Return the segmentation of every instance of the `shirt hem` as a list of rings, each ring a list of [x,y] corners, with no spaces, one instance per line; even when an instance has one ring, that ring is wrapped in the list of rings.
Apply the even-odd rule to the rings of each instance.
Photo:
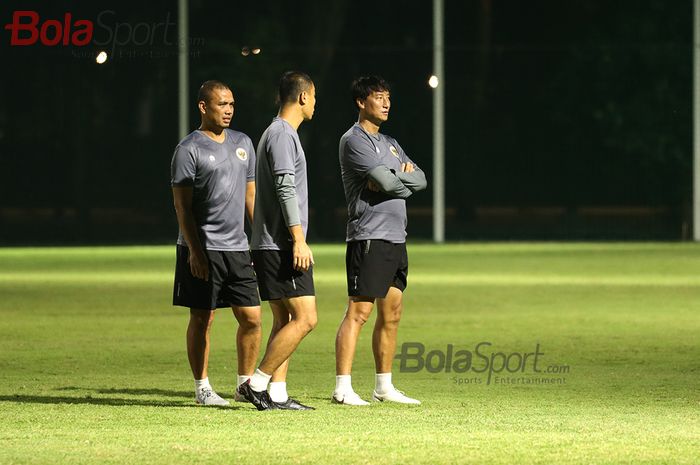
[[[383,237],[371,236],[350,237],[346,236],[346,242],[362,241],[369,240],[381,240],[393,243],[405,243],[407,238],[400,239]]]
[[[246,252],[250,250],[249,246],[244,248],[242,247],[213,247],[204,245],[204,249],[210,251],[233,252]],[[189,248],[187,244],[184,244],[177,241],[177,245]]]
[[[270,245],[272,246],[263,246],[251,247],[251,250],[260,250],[265,251],[267,250],[272,251],[276,251],[291,250],[291,246],[290,248],[282,248],[278,246],[274,245]]]

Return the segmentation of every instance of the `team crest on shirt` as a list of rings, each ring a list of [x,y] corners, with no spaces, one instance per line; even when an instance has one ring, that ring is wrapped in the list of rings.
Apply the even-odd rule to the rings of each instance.
[[[397,149],[392,145],[390,145],[390,151],[394,157],[399,158],[399,155]]]
[[[214,155],[210,155],[209,158],[209,159],[211,162],[215,162],[216,160],[215,156]]]
[[[239,147],[236,151],[236,155],[240,160],[245,161],[248,159],[248,155],[245,149]]]

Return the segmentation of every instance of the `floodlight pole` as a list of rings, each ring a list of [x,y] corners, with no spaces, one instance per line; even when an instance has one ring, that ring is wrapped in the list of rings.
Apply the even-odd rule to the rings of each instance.
[[[178,0],[178,99],[178,115],[179,121],[178,128],[179,138],[184,138],[189,132],[189,97],[188,93],[189,85],[189,77],[188,73],[189,67],[189,51],[188,28],[189,15],[188,0]]]
[[[437,85],[434,89],[433,106],[433,234],[433,241],[442,244],[445,240],[445,187],[444,164],[444,91],[445,86],[443,33],[444,27],[444,0],[433,0],[433,74],[438,78]]]
[[[700,241],[700,0],[694,0],[693,55],[693,175],[693,237],[694,241]]]

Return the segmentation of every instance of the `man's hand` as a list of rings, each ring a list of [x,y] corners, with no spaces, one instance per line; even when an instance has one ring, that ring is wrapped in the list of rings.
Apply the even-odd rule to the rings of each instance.
[[[310,267],[314,264],[313,255],[305,240],[302,228],[300,224],[289,226],[290,235],[292,236],[293,244],[293,269],[297,271],[308,271]]]
[[[379,192],[380,190],[376,183],[375,184],[372,180],[368,180],[367,187],[370,191],[375,192]]]
[[[309,269],[314,263],[313,255],[311,250],[305,241],[295,241],[293,247],[293,268],[298,271],[308,271]]]
[[[416,171],[415,170],[415,168],[413,164],[411,163],[402,163],[401,166],[401,171],[404,172],[408,173]]]
[[[204,253],[194,253],[190,252],[189,259],[189,263],[191,272],[194,277],[207,281],[208,281],[209,277],[209,263],[208,259]]]
[[[209,261],[201,245],[192,206],[193,194],[193,188],[190,186],[173,186],[172,190],[178,223],[188,247],[189,251],[188,261],[190,266],[191,273],[194,277],[208,281],[209,277]]]

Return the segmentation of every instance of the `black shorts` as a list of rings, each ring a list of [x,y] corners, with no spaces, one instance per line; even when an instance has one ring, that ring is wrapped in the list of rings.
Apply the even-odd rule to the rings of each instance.
[[[293,270],[293,255],[291,250],[280,251],[276,250],[252,250],[252,255],[255,271],[257,276],[261,300],[266,301],[284,298],[315,295],[315,291],[313,279],[313,266],[306,272]]]
[[[209,280],[205,281],[192,275],[188,259],[190,250],[184,246],[178,245],[174,288],[173,295],[173,305],[199,309],[211,309],[235,306],[256,306],[260,305],[255,274],[251,262],[249,251],[218,251],[204,250],[209,260]]]
[[[346,251],[346,269],[348,289],[348,296],[362,296],[376,298],[384,298],[387,294],[390,287],[395,287],[403,292],[407,286],[408,264],[407,252],[405,243],[393,243],[381,240],[348,241]]]

